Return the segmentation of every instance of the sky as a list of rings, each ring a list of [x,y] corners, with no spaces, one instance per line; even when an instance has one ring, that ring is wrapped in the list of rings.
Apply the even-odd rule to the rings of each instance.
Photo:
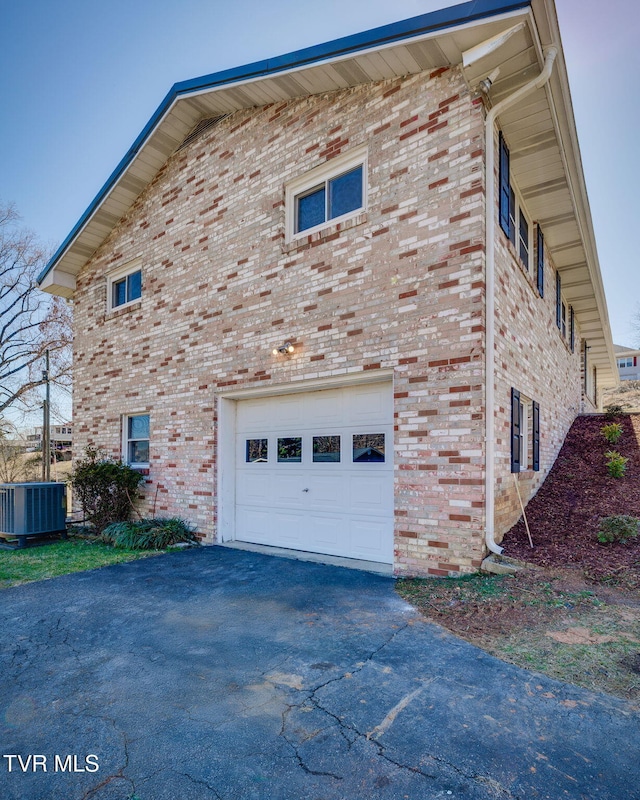
[[[455,4],[446,0],[335,0],[236,0],[232,3],[209,0],[0,0],[0,200],[15,203],[24,224],[52,249],[62,243],[174,83],[306,47]],[[640,314],[640,261],[631,231],[638,225],[640,160],[636,139],[639,125],[640,1],[631,0],[556,0],[577,128],[614,342],[626,346],[640,345],[640,334],[634,332],[633,319]]]

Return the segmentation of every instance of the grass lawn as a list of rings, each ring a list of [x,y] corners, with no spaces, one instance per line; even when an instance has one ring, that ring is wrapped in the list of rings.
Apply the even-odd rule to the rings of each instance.
[[[578,570],[546,570],[538,569],[507,576],[472,575],[456,579],[398,580],[397,590],[402,597],[415,606],[429,619],[503,660],[585,688],[606,692],[634,700],[640,699],[640,596],[628,587],[614,587],[586,582]]]
[[[88,570],[112,564],[125,562],[157,554],[156,551],[138,551],[114,548],[88,539],[73,537],[67,540],[40,546],[36,546],[14,551],[0,550],[0,589],[16,585],[50,578],[70,573]]]

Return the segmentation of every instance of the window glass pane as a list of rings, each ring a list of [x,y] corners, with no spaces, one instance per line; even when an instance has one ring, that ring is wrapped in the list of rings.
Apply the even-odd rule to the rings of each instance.
[[[130,464],[141,463],[149,463],[149,441],[131,441],[129,444],[128,460]]]
[[[353,461],[358,463],[373,462],[385,462],[385,436],[382,432],[381,434],[365,434],[353,435]]]
[[[527,269],[529,265],[529,227],[527,221],[521,210],[519,216],[519,238],[520,242],[519,247],[520,258]]]
[[[127,302],[137,299],[141,297],[141,271],[138,271],[127,276]]]
[[[340,462],[340,435],[333,436],[313,436],[313,462]]]
[[[509,192],[509,238],[515,247],[516,239],[516,198],[514,189],[510,185]]]
[[[268,458],[268,439],[248,439],[246,442],[246,463],[267,462]]]
[[[307,194],[296,199],[296,207],[297,217],[296,232],[300,232],[323,223],[326,219],[325,212],[325,198],[326,194],[324,185],[319,188]]]
[[[301,462],[302,450],[302,441],[301,437],[293,437],[289,438],[278,438],[278,462],[283,463]]]
[[[113,307],[118,306],[126,302],[126,278],[113,284]]]
[[[149,439],[149,415],[141,415],[139,416],[135,416],[129,417],[128,424],[128,439]]]
[[[344,174],[333,179],[329,183],[329,219],[333,219],[362,207],[362,183],[363,167],[360,166]]]

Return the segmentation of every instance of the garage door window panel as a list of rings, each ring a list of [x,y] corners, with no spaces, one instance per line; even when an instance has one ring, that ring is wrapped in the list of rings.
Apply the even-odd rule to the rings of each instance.
[[[341,444],[339,435],[330,435],[328,436],[313,436],[312,444],[313,460],[314,463],[341,462]]]
[[[263,463],[268,462],[268,441],[265,437],[258,439],[246,439],[246,463]]]
[[[383,432],[379,434],[353,434],[353,462],[358,464],[363,463],[381,463],[385,462],[385,436]]]
[[[277,456],[278,463],[302,463],[302,437],[282,437],[277,440]]]

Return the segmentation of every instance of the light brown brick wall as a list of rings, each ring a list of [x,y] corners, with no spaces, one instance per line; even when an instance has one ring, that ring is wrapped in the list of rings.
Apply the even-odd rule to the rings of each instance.
[[[458,70],[446,70],[235,113],[173,156],[79,276],[74,309],[79,336],[75,357],[76,455],[89,443],[120,457],[121,415],[149,411],[151,416],[151,466],[146,489],[146,511],[187,517],[210,542],[216,534],[216,389],[262,386],[384,368],[394,369],[395,411],[396,572],[416,574],[454,574],[476,569],[482,556],[483,490],[483,127],[481,106],[469,96]],[[332,157],[364,143],[369,147],[369,207],[357,220],[310,237],[298,247],[284,244],[284,183]],[[137,257],[143,258],[143,297],[134,307],[106,315],[106,273]],[[270,350],[287,338],[296,342],[296,353],[290,360],[274,359]]]
[[[556,324],[556,276],[555,267],[545,246],[544,297],[540,297],[537,287],[535,220],[533,226],[533,244],[528,271],[524,267],[514,247],[500,227],[496,210],[496,507],[495,520],[497,541],[520,518],[521,510],[511,468],[510,414],[512,386],[540,405],[540,471],[526,470],[516,475],[524,504],[535,494],[554,462],[570,426],[581,408],[580,332],[576,325],[574,353],[569,348],[569,320],[567,308],[567,338],[563,338]]]

